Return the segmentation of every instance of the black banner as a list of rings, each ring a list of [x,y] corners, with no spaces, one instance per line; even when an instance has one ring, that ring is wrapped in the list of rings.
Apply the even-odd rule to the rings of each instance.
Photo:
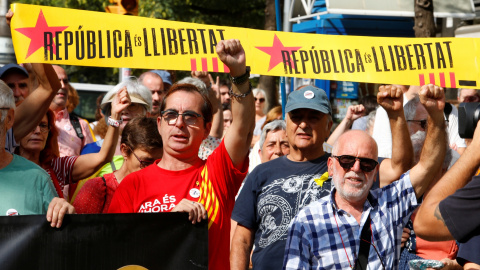
[[[0,217],[0,269],[30,269],[61,270],[120,269],[124,270],[159,269],[208,269],[208,224],[205,220],[198,224],[192,225],[188,218],[188,213],[147,213],[143,214],[115,214],[67,215],[61,229],[51,228],[44,215]]]

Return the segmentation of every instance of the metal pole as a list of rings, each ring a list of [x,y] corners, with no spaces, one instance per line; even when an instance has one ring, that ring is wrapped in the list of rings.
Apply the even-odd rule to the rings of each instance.
[[[280,77],[280,88],[281,92],[282,110],[282,118],[285,119],[285,110],[286,98],[285,79],[284,77]],[[275,0],[276,21],[277,31],[282,31],[282,22],[281,17],[280,2],[279,0]]]

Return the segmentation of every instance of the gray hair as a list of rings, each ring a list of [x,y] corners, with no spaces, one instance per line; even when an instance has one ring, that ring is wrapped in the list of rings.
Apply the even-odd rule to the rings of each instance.
[[[0,80],[0,108],[6,108],[15,109],[15,102],[12,89],[2,80]],[[0,110],[1,114],[1,118],[0,121],[3,123],[5,120],[7,114],[6,114],[4,110]]]
[[[368,131],[371,127],[373,127],[375,123],[376,114],[376,110],[374,110],[370,112],[367,117],[366,129],[364,130]]]
[[[261,136],[259,142],[259,146],[261,150],[266,139],[268,133],[272,131],[282,130],[286,130],[286,124],[284,120],[275,120],[267,124],[263,127]]]
[[[126,87],[128,92],[131,97],[134,97],[140,99],[147,104],[143,104],[147,112],[150,112],[152,108],[152,95],[150,90],[141,83],[134,77],[130,77],[129,79],[122,82],[118,84],[105,95],[102,101],[102,110],[109,115],[111,106],[111,101],[118,91],[119,91],[124,87]]]
[[[208,90],[206,84],[201,80],[197,78],[190,77],[186,77],[177,82],[177,84],[191,84],[195,86],[202,92],[207,96],[209,96]]]
[[[256,95],[260,93],[264,96],[265,100],[265,104],[263,113],[267,113],[268,104],[266,93],[263,89],[257,88],[256,88],[252,90],[253,96],[256,97]]]
[[[416,113],[417,107],[420,102],[419,96],[417,94],[416,96],[408,101],[404,106],[404,113],[406,120],[410,120],[414,119]]]

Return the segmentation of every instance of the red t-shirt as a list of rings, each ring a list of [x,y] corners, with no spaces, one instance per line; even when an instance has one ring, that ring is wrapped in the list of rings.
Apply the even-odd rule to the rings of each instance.
[[[153,165],[129,175],[122,181],[115,193],[109,208],[109,213],[122,213],[169,212],[184,198],[202,203],[208,212],[209,244],[209,269],[217,269],[221,270],[230,269],[229,259],[230,243],[230,219],[235,200],[235,196],[248,171],[248,156],[244,162],[244,167],[241,171],[235,168],[222,142],[216,150],[210,155],[206,161],[199,161],[188,169],[177,171],[165,170],[157,166],[159,159]]]

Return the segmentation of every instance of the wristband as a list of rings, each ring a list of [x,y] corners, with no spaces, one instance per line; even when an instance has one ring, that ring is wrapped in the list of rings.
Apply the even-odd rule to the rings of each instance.
[[[237,94],[233,92],[233,88],[231,86],[229,90],[229,95],[233,98],[237,99],[238,100],[245,97],[251,93],[252,93],[252,86],[250,82],[248,82],[249,84],[249,88],[247,92],[241,94]]]
[[[246,67],[246,71],[243,75],[236,77],[229,76],[233,84],[238,85],[240,85],[244,83],[249,80],[250,74],[250,67],[248,66]]]
[[[119,119],[121,120],[115,120],[110,117],[108,117],[108,122],[107,120],[108,125],[115,127],[119,127],[123,122],[123,120]]]

